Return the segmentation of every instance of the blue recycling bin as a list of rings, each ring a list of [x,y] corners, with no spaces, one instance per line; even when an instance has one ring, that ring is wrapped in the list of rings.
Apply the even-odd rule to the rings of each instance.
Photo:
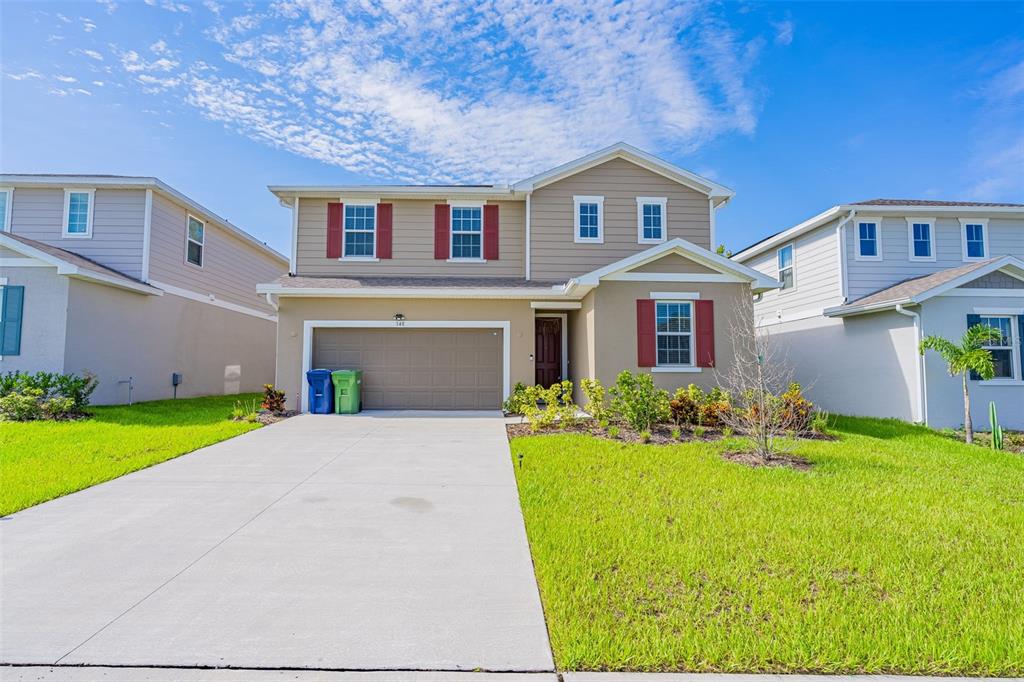
[[[307,371],[308,393],[308,412],[316,414],[330,414],[334,412],[334,393],[331,375],[331,371],[326,369],[315,369]]]

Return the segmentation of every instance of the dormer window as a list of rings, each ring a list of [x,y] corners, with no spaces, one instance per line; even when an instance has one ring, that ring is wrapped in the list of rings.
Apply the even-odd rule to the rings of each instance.
[[[637,197],[638,243],[663,243],[666,239],[666,213],[667,199],[663,197]]]
[[[934,245],[934,219],[928,218],[907,218],[909,247],[909,258],[913,261],[936,261]]]
[[[987,258],[989,253],[988,242],[987,219],[960,219],[962,229],[963,261],[982,260]]]
[[[574,196],[574,242],[579,243],[603,243],[603,227],[604,213],[603,206],[604,196]]]
[[[881,219],[874,220],[861,220],[857,222],[857,243],[855,257],[858,260],[881,260],[882,256],[880,236],[881,236]]]

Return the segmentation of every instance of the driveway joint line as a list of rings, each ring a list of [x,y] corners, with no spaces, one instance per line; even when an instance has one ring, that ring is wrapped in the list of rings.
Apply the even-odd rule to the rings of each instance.
[[[340,451],[332,458],[318,467],[305,478],[297,483],[267,505],[233,531],[212,546],[195,559],[108,622],[87,638],[57,659],[53,665],[57,665],[64,659],[79,649],[152,596],[199,562],[286,497],[311,478],[351,449],[357,443],[369,436],[372,432],[384,427],[382,425],[365,434],[351,444]]]

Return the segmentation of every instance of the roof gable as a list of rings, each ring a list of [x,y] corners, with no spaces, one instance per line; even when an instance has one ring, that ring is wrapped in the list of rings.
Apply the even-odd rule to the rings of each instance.
[[[512,187],[514,191],[530,192],[575,174],[617,158],[623,159],[706,195],[713,199],[720,199],[722,204],[731,199],[734,194],[732,190],[713,181],[674,165],[623,142],[619,142],[606,148],[515,183]]]

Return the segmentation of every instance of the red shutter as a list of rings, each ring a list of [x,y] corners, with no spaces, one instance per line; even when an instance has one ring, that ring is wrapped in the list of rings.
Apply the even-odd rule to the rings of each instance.
[[[327,231],[326,258],[342,258],[343,222],[343,203],[332,203],[327,204]]]
[[[636,303],[637,315],[637,341],[638,367],[652,367],[657,364],[656,341],[656,326],[655,301],[650,299],[637,299]]]
[[[496,204],[486,204],[483,208],[483,256],[485,260],[499,260],[499,206]]]
[[[446,204],[435,204],[434,229],[434,259],[448,260],[450,252],[449,236],[450,230],[450,207]]]
[[[376,237],[377,241],[376,250],[376,256],[380,259],[392,259],[392,226],[393,204],[377,204],[377,214]]]
[[[715,367],[715,359],[714,305],[712,300],[696,300],[695,305],[696,354],[697,366],[702,367]]]

